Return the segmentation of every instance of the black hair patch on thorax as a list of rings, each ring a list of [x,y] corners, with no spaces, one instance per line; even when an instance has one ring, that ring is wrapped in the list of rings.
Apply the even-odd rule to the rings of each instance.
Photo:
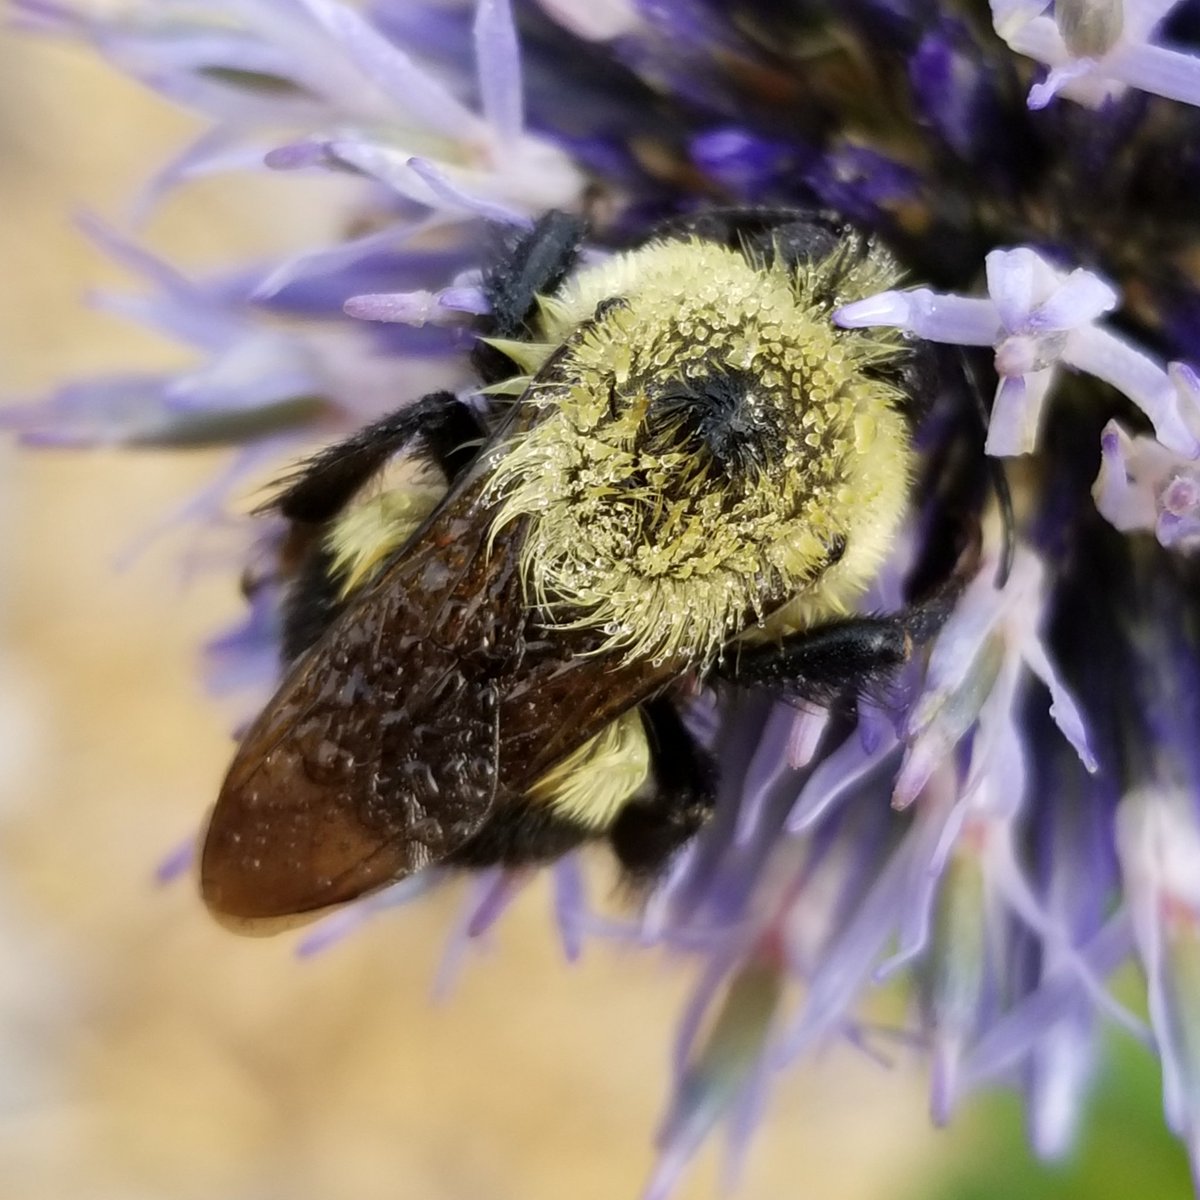
[[[670,218],[655,229],[656,236],[667,238],[695,237],[741,251],[757,262],[768,266],[779,262],[791,268],[824,260],[841,245],[849,231],[845,221],[832,212],[810,209],[749,207],[712,209]]]
[[[785,446],[779,415],[773,407],[759,399],[756,391],[761,385],[752,373],[738,370],[715,370],[705,375],[680,381],[660,392],[651,402],[648,424],[652,432],[669,430],[690,449],[706,452],[729,479],[740,480],[764,471],[782,456]]]

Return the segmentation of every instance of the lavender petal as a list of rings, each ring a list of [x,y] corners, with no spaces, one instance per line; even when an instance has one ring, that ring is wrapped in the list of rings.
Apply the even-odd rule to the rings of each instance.
[[[438,78],[421,68],[397,46],[391,43],[350,7],[335,0],[298,0],[333,36],[339,45],[343,46],[366,76],[379,87],[400,110],[410,114],[426,127],[449,138],[470,141],[483,137],[483,128],[478,117],[462,104]]]
[[[474,28],[475,51],[484,119],[497,133],[501,144],[513,144],[520,136],[524,125],[522,80],[517,35],[510,0],[478,0]]]

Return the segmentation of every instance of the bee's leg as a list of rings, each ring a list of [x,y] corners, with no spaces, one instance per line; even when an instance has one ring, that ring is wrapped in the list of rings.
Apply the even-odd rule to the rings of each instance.
[[[555,291],[575,264],[585,227],[580,218],[558,211],[550,211],[540,218],[531,230],[522,232],[512,239],[494,264],[484,271],[483,291],[490,308],[490,314],[479,322],[479,331],[487,336],[517,338],[528,334],[529,320],[536,308],[537,296]],[[498,350],[480,342],[472,352],[472,364],[485,384],[497,383],[512,376],[513,368],[509,359]]]
[[[630,801],[620,811],[607,833],[617,859],[633,884],[651,882],[663,871],[673,854],[697,833],[712,813],[716,795],[716,768],[710,756],[696,741],[682,721],[675,702],[663,697],[641,706],[649,740],[656,785],[652,795]]]
[[[439,390],[381,418],[342,441],[321,451],[305,462],[268,506],[290,520],[308,525],[320,525],[336,516],[357,492],[395,454],[417,439],[451,483],[472,463],[487,432],[476,413],[452,393]]]
[[[338,513],[358,490],[393,455],[417,438],[452,483],[471,464],[487,430],[475,412],[450,392],[434,392],[382,418],[310,459],[270,506],[289,519],[309,523],[325,522]],[[507,337],[520,335],[535,306],[537,294],[555,290],[575,261],[584,229],[581,219],[552,210],[510,246],[503,260],[484,274],[484,291],[492,310],[485,323],[488,334]],[[501,355],[506,365],[497,377],[483,379],[486,384],[512,375],[511,363]]]
[[[738,684],[760,687],[790,700],[828,703],[848,693],[879,692],[912,657],[916,649],[930,640],[944,624],[959,593],[959,586],[947,586],[928,600],[893,615],[878,617],[855,617],[826,624],[793,635],[778,643],[737,647],[715,674]]]
[[[762,688],[791,700],[829,702],[849,688],[870,690],[889,680],[911,657],[914,643],[901,616],[889,618],[857,618],[821,626],[775,644],[742,648],[716,673],[738,684]]]
[[[484,272],[483,289],[490,306],[490,327],[495,336],[513,337],[521,333],[535,308],[537,295],[554,291],[565,278],[577,258],[585,227],[582,219],[553,209],[541,217],[532,229],[520,233],[511,241],[499,261]]]

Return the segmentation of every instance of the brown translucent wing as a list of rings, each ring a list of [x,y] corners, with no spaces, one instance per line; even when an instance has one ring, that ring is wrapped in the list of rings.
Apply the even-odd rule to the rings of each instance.
[[[201,861],[201,889],[213,913],[237,925],[309,913],[357,897],[449,856],[475,833],[495,807],[522,795],[538,777],[615,718],[681,673],[681,664],[607,659],[596,655],[593,634],[543,629],[524,604],[517,566],[521,527],[513,524],[489,544],[492,513],[481,503],[478,483],[450,501],[302,659],[240,745],[210,821]]]
[[[499,735],[499,681],[509,672],[498,658],[514,653],[522,621],[510,557],[502,545],[484,554],[485,529],[472,524],[469,501],[441,513],[411,550],[370,586],[294,669],[240,745],[211,818],[201,860],[201,890],[214,913],[239,923],[313,911],[363,894],[445,856],[475,832],[496,800]]]

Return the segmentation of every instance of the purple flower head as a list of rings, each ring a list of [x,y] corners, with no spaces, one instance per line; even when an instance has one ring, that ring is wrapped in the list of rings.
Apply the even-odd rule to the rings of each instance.
[[[1031,109],[1044,108],[1059,94],[1095,109],[1122,95],[1128,86],[1190,104],[1200,104],[1200,59],[1193,55],[1149,42],[1179,0],[1056,0],[1052,17],[1043,15],[1049,3],[1028,3],[1024,0],[991,0],[996,30],[1015,52],[1040,61],[1051,68],[1046,80],[1031,89],[1028,100]]]
[[[909,64],[914,97],[919,104],[922,116],[960,157],[986,167],[989,157],[995,154],[997,102],[992,71],[973,54],[970,40],[957,22],[949,22],[922,37]]]
[[[927,289],[882,293],[844,307],[835,316],[838,323],[849,328],[877,325],[896,326],[917,337],[964,346],[993,345],[999,383],[989,428],[987,450],[994,455],[1022,455],[1035,449],[1045,403],[1060,363],[1091,374],[1123,390],[1152,421],[1162,443],[1192,458],[1200,457],[1200,399],[1191,370],[1164,369],[1132,344],[1095,322],[1117,305],[1118,295],[1104,279],[1079,267],[1066,276],[1030,247],[992,251],[986,258],[989,299],[937,294]]]
[[[1192,551],[1200,546],[1200,472],[1195,461],[1169,449],[1156,439],[1143,435],[1131,436],[1115,419],[1105,426],[1101,439],[1101,465],[1093,489],[1097,510],[1118,529],[1127,532],[1141,530],[1152,531],[1162,546]]]
[[[913,801],[938,765],[973,727],[979,730],[972,745],[970,773],[976,784],[1013,771],[1004,791],[1012,803],[1019,802],[1022,748],[1015,730],[1015,700],[1023,666],[1043,683],[1051,698],[1050,715],[1090,772],[1097,768],[1078,705],[1058,677],[1038,632],[1044,620],[1044,568],[1030,552],[1020,551],[1003,588],[996,588],[990,570],[982,570],[965,592],[958,608],[934,643],[923,692],[909,716],[906,733],[906,749],[895,786],[893,803],[903,808]]]
[[[1137,948],[1147,975],[1150,1012],[1163,1064],[1164,1109],[1172,1129],[1189,1145],[1195,1175],[1200,1157],[1200,1045],[1196,1037],[1199,999],[1194,988],[1200,961],[1200,891],[1197,887],[1195,866],[1200,850],[1200,828],[1197,824],[1194,798],[1159,787],[1130,793],[1122,803],[1117,828],[1122,867]]]
[[[1047,1159],[1067,1155],[1080,1131],[1105,1029],[1117,1024],[1154,1048],[1163,1062],[1166,1119],[1197,1157],[1200,1140],[1200,901],[1199,592],[1190,555],[1200,546],[1200,382],[1192,365],[1200,300],[1200,86],[1194,54],[1163,41],[1173,3],[1149,0],[993,0],[992,23],[964,19],[961,4],[889,0],[782,6],[763,0],[375,0],[213,0],[130,4],[104,16],[50,0],[16,0],[17,18],[30,29],[81,40],[117,68],[206,119],[206,129],[146,185],[134,214],[199,176],[269,170],[300,204],[323,206],[330,240],[287,256],[186,274],[92,218],[86,232],[142,281],[143,292],[92,299],[187,346],[193,359],[170,373],[129,371],[67,383],[47,398],[8,405],[1,418],[30,447],[227,447],[221,474],[177,513],[228,536],[223,568],[240,577],[247,614],[201,653],[210,689],[262,699],[279,680],[301,535],[280,519],[245,520],[243,485],[432,391],[492,418],[523,381],[481,386],[473,366],[490,350],[536,371],[555,345],[477,336],[503,306],[490,265],[552,209],[588,218],[579,262],[624,277],[621,254],[674,222],[736,204],[749,224],[818,209],[822,237],[847,225],[885,243],[907,288],[831,294],[830,356],[852,344],[881,351],[872,386],[902,392],[912,445],[905,510],[873,553],[879,575],[829,623],[865,616],[905,631],[892,671],[852,673],[811,694],[691,676],[684,723],[712,759],[716,813],[635,904],[607,904],[579,854],[549,866],[556,935],[568,960],[598,941],[664,948],[695,970],[696,985],[680,1024],[648,1200],[664,1200],[704,1140],[723,1129],[737,1167],[778,1075],[839,1041],[877,1057],[886,1034],[869,1017],[882,986],[911,996],[901,1037],[928,1057],[932,1116],[948,1122],[968,1095],[1002,1085],[1022,1092],[1033,1148]],[[486,943],[535,871],[527,865],[476,872],[437,985],[444,992],[471,950]],[[325,918],[298,947],[313,954],[457,873],[443,862]],[[1112,998],[1108,977],[1132,961],[1144,974],[1151,1030]],[[981,458],[972,348],[988,348],[986,453],[1013,468]],[[533,325],[562,310],[561,294],[535,299]],[[897,335],[845,331],[898,328],[913,350],[896,364]],[[338,176],[338,191],[310,190],[313,175]],[[859,421],[852,436],[869,445],[878,431]]]

